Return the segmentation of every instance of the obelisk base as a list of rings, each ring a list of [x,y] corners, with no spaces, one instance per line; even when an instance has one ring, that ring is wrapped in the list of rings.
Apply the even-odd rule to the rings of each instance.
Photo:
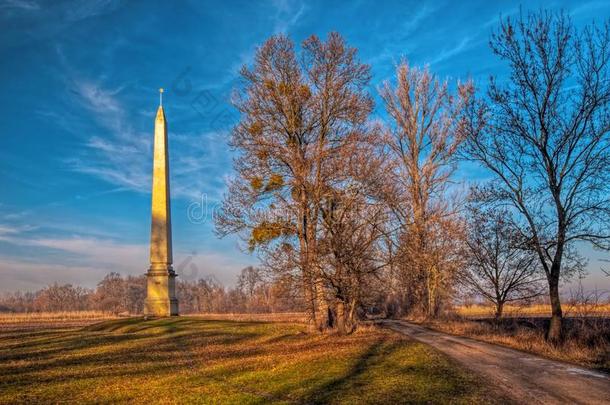
[[[144,305],[144,315],[147,317],[159,317],[176,316],[179,314],[178,307],[178,301],[175,292],[175,279],[176,275],[170,265],[152,265],[147,274],[147,296]]]

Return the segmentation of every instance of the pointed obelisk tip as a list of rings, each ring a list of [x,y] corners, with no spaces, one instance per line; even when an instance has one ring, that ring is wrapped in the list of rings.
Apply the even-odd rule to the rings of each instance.
[[[162,106],[162,95],[164,91],[164,90],[165,89],[161,88],[159,89],[160,103],[159,105]]]

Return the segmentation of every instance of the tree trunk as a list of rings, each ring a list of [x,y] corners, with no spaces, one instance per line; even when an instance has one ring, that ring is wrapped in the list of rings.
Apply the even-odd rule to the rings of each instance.
[[[311,281],[311,277],[308,270],[304,270],[303,273],[303,289],[306,308],[306,314],[309,328],[313,330],[317,329],[317,323],[315,305],[315,295],[313,282]]]
[[[336,312],[337,318],[337,329],[339,333],[343,335],[347,334],[346,315],[345,305],[343,301],[339,301],[337,304],[336,308],[337,308]]]
[[[352,299],[350,303],[349,313],[348,311],[347,317],[349,324],[349,332],[347,333],[353,333],[356,328],[357,325],[355,313],[356,311],[356,303],[357,303],[356,299]]]
[[[503,313],[504,302],[502,301],[497,301],[496,306],[495,319],[497,320],[501,318]]]
[[[307,205],[307,200],[305,196],[305,191],[301,191],[300,211],[300,220],[298,228],[298,236],[300,248],[300,263],[302,275],[304,295],[309,329],[313,331],[320,331],[320,316],[317,303],[318,298],[316,280],[312,258],[312,249],[311,228],[308,216],[309,212]]]
[[[432,265],[434,266],[429,267],[426,275],[427,279],[427,289],[426,293],[427,297],[427,309],[426,314],[428,318],[435,318],[437,314],[436,311],[437,307],[436,303],[437,285],[437,277],[436,266]]]
[[[324,292],[324,283],[322,279],[316,276],[316,280],[314,284],[315,302],[315,315],[316,313],[315,325],[318,331],[323,331],[327,329],[330,325],[331,319],[331,315],[329,314],[330,308],[326,300]]]
[[[341,300],[336,304],[337,325],[337,329],[340,334],[344,335],[352,333],[354,331],[355,325],[354,317],[355,313],[355,300],[352,300],[349,304]]]
[[[559,277],[552,273],[549,277],[549,294],[551,305],[552,316],[551,317],[549,328],[547,335],[547,340],[554,344],[559,344],[562,340],[562,319],[563,321],[562,311],[559,294]]]

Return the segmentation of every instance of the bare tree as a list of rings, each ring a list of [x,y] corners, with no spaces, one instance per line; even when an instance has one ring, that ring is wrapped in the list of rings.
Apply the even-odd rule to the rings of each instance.
[[[476,207],[471,206],[468,213],[468,230],[466,238],[467,252],[467,260],[466,265],[460,273],[459,281],[471,290],[492,303],[496,308],[495,318],[501,317],[505,303],[528,300],[539,296],[544,293],[538,260],[535,253],[527,245],[518,231],[514,228],[510,212],[506,210],[480,210]]]
[[[255,293],[257,288],[263,283],[264,279],[261,270],[255,267],[251,266],[247,266],[241,270],[237,280],[237,288],[242,291],[245,295],[249,297],[253,297]]]
[[[258,313],[265,312],[269,312],[271,309],[272,292],[271,285],[268,281],[262,268],[252,266],[248,266],[243,268],[238,276],[236,288],[245,298],[245,307],[247,312],[253,312]]]
[[[125,310],[131,314],[138,314],[143,312],[146,295],[146,277],[144,274],[139,276],[128,276],[124,281],[125,286],[124,289],[126,297],[125,298],[125,303],[126,307]]]
[[[38,291],[33,298],[32,309],[36,311],[77,311],[86,309],[88,299],[91,291],[82,287],[69,284],[62,285],[55,283]]]
[[[111,272],[104,277],[98,284],[93,298],[96,309],[107,311],[110,311],[116,314],[127,310],[127,302],[128,298],[126,292],[126,287],[125,282],[120,274],[115,272]]]
[[[609,140],[610,118],[610,83],[608,79],[608,63],[610,56],[608,23],[602,27],[591,25],[578,32],[566,14],[541,11],[520,16],[516,21],[510,18],[501,19],[499,30],[493,34],[490,42],[493,52],[510,66],[510,80],[502,83],[493,78],[489,87],[487,103],[479,102],[472,104],[465,127],[469,133],[466,149],[468,158],[481,163],[494,174],[496,179],[485,189],[488,203],[512,206],[519,215],[520,231],[535,251],[548,281],[552,316],[547,338],[558,343],[562,335],[562,311],[559,293],[560,280],[566,269],[566,254],[576,241],[588,242],[601,249],[610,249],[610,169]]]
[[[610,271],[609,271],[602,267],[601,270],[606,276],[610,277]],[[610,260],[606,259],[603,259],[600,261],[605,262],[610,262]]]
[[[212,277],[208,277],[192,281],[178,280],[177,289],[181,304],[181,313],[208,313],[251,312],[295,312],[300,310],[302,298],[294,295],[294,281],[285,277],[279,277],[272,282],[265,281],[260,268],[247,267],[242,273],[248,274],[247,278],[241,275],[237,279],[238,287],[226,289]],[[67,311],[96,310],[111,311],[115,313],[126,312],[133,314],[142,313],[146,291],[146,279],[144,275],[123,277],[119,274],[114,272],[107,275],[99,282],[95,291],[68,284],[60,285],[55,283],[35,292],[21,292],[0,294],[0,312]]]
[[[282,256],[298,261],[294,264],[299,269],[311,324],[320,330],[328,326],[328,309],[326,303],[326,288],[320,274],[321,268],[318,259],[318,246],[321,205],[336,174],[338,151],[360,136],[372,107],[372,101],[365,88],[370,78],[369,67],[356,60],[356,50],[347,46],[339,34],[331,33],[325,43],[314,35],[303,42],[300,64],[297,60],[292,41],[283,36],[272,37],[257,52],[253,69],[241,69],[245,85],[236,97],[235,104],[241,115],[241,120],[233,131],[232,144],[241,154],[234,164],[238,175],[231,183],[221,211],[216,219],[218,234],[239,233],[248,241],[251,250],[257,249],[263,253],[281,246],[297,253]]]
[[[455,154],[462,140],[459,135],[460,114],[472,92],[471,83],[457,85],[457,96],[451,93],[446,82],[441,82],[426,69],[420,70],[403,62],[397,68],[397,85],[386,84],[380,91],[388,113],[392,120],[385,141],[392,164],[384,193],[397,224],[391,251],[400,263],[394,266],[400,277],[407,281],[402,284],[423,308],[426,314],[434,315],[438,308],[438,299],[443,290],[442,286],[448,286],[451,273],[455,267],[451,262],[454,257],[456,224],[451,218],[457,219],[448,195],[448,185],[455,168]]]
[[[332,307],[339,333],[351,333],[357,326],[357,312],[367,301],[374,279],[385,265],[385,261],[379,247],[379,242],[384,232],[385,209],[380,203],[368,201],[361,188],[351,187],[344,190],[338,191],[334,197],[328,199],[323,209],[323,242],[320,247],[324,265],[322,275],[329,285],[332,292]]]

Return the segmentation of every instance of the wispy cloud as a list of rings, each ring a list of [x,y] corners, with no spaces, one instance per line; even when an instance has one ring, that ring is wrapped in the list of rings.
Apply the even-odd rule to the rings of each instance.
[[[125,106],[120,100],[122,88],[108,89],[97,83],[88,80],[72,79],[77,101],[82,108],[90,112],[94,120],[102,127],[103,133],[89,136],[84,143],[81,153],[65,160],[72,170],[97,177],[115,186],[141,193],[150,193],[152,160],[152,130],[144,132],[135,130],[129,120],[129,115]],[[177,133],[172,131],[170,119],[169,136],[170,152],[170,174],[172,178],[172,197],[192,200],[205,193],[212,198],[220,198],[224,186],[217,174],[220,169],[229,171],[230,161],[227,144],[227,134],[223,131],[215,131],[199,133]],[[153,111],[150,115],[152,129]]]
[[[75,283],[91,287],[106,274],[111,271],[115,271],[125,274],[139,274],[144,272],[147,260],[147,249],[146,245],[122,243],[118,241],[84,236],[56,237],[36,237],[18,232],[14,232],[10,234],[0,234],[0,241],[14,246],[26,248],[32,253],[26,257],[21,256],[15,257],[5,254],[0,257],[0,276],[3,281],[0,291],[13,291],[19,289],[34,289],[42,287],[53,282]],[[61,252],[59,256],[52,252]]]
[[[3,0],[0,4],[0,9],[18,9],[27,10],[31,11],[40,9],[40,5],[36,2],[32,0]]]
[[[29,231],[35,229],[36,227],[28,225],[23,225],[17,226],[9,224],[0,224],[0,240],[11,235],[16,235],[21,233],[25,231]]]
[[[389,60],[399,58],[405,54],[412,42],[411,37],[416,32],[436,13],[440,6],[439,4],[425,4],[421,3],[413,10],[409,10],[409,14],[404,16],[402,24],[397,25],[394,29],[385,33],[380,36],[382,40],[383,44],[379,52],[368,60],[367,62],[373,65],[381,65],[385,63]]]
[[[75,235],[67,237],[35,237],[25,234],[26,230],[0,224],[0,241],[16,246],[29,248],[34,253],[29,257],[12,257],[8,255],[0,255],[0,278],[4,281],[0,285],[0,291],[28,290],[37,289],[54,282],[71,283],[92,287],[106,274],[113,271],[126,275],[135,275],[142,274],[146,271],[148,260],[148,244],[125,243],[114,239]],[[193,252],[175,252],[174,266],[182,278],[191,281],[214,274],[225,284],[233,284],[239,271],[246,263],[236,258],[212,252],[197,253]],[[62,251],[61,262],[41,254],[40,251]]]
[[[54,38],[77,23],[89,20],[115,11],[122,3],[118,0],[59,1],[25,0],[0,0],[0,23],[3,27],[3,42],[16,46],[21,46],[32,42]],[[14,26],[13,31],[6,26]]]
[[[466,36],[459,40],[459,42],[450,48],[446,48],[440,51],[429,63],[432,65],[439,64],[448,60],[471,48],[476,44],[472,37]]]
[[[71,169],[78,172],[95,176],[113,185],[139,192],[147,192],[150,187],[150,154],[152,138],[151,134],[139,132],[134,129],[128,117],[128,112],[119,98],[122,87],[111,89],[105,87],[100,83],[75,76],[67,80],[76,96],[75,100],[80,107],[90,113],[90,117],[101,127],[100,135],[90,135],[83,145],[84,149],[76,156],[65,159]]]
[[[66,21],[78,21],[105,14],[114,10],[121,3],[117,0],[89,0],[87,1],[77,2],[70,5],[70,7],[66,7],[65,12]]]
[[[576,16],[581,17],[584,13],[585,15],[590,13],[594,10],[604,9],[608,7],[608,2],[603,0],[595,0],[593,1],[589,1],[579,2],[578,6],[574,7],[570,12],[571,16]]]
[[[306,11],[306,5],[298,1],[282,0],[273,0],[272,3],[276,11],[274,18],[274,28],[273,30],[274,34],[287,33],[297,24]]]
[[[403,36],[410,35],[414,32],[421,27],[421,25],[424,21],[435,13],[441,6],[438,2],[436,5],[423,3],[420,7],[416,9],[412,16],[412,17],[406,19],[401,29]]]
[[[80,80],[75,82],[75,87],[79,94],[85,101],[87,107],[96,112],[102,114],[114,114],[122,112],[121,107],[115,96],[120,92],[121,88],[113,90],[109,90],[103,89],[98,85],[92,82]]]
[[[70,283],[87,287],[94,287],[95,283],[93,280],[100,280],[106,272],[91,266],[76,266],[61,264],[43,263],[25,259],[18,259],[4,256],[0,256],[0,277],[3,281],[0,285],[0,292],[31,291],[39,289],[47,285],[55,282],[66,283]]]
[[[10,233],[0,234],[0,240],[18,246],[23,246],[53,249],[75,254],[76,260],[84,259],[88,262],[92,262],[98,265],[115,265],[119,264],[123,266],[135,263],[140,264],[144,262],[146,249],[146,245],[134,244],[128,244],[109,239],[103,239],[78,235],[67,237],[33,237],[23,234],[24,229],[11,229],[9,226]]]

